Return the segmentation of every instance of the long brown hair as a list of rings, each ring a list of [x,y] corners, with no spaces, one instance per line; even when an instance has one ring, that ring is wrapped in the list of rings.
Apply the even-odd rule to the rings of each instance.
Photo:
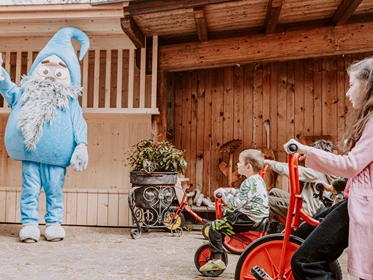
[[[372,118],[373,114],[373,58],[367,58],[360,61],[352,63],[347,70],[348,76],[354,75],[361,85],[362,90],[361,94],[364,94],[363,105],[360,109],[352,109],[352,112],[350,114],[348,123],[346,127],[346,131],[342,140],[340,144],[343,152],[349,152],[355,146],[357,142],[360,138],[367,122]]]

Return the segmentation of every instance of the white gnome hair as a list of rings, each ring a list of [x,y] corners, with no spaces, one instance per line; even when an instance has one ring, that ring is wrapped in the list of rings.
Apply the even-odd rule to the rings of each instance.
[[[41,137],[44,125],[49,122],[51,125],[57,109],[67,110],[70,98],[76,98],[81,95],[82,87],[71,85],[63,85],[47,80],[38,79],[31,76],[23,76],[20,86],[24,91],[20,100],[22,107],[23,105],[22,111],[19,117],[18,125],[24,137],[24,143],[28,150],[34,150]]]

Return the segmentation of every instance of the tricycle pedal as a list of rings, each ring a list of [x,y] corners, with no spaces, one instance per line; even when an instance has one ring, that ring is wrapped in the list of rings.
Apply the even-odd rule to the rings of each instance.
[[[254,266],[250,271],[253,276],[258,280],[274,280],[265,272],[266,271],[258,266]]]

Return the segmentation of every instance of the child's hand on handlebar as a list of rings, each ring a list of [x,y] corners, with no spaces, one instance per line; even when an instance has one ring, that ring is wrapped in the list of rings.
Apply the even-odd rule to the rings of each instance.
[[[299,160],[303,160],[305,159],[309,149],[309,146],[305,145],[302,144],[295,140],[296,139],[291,138],[285,145],[284,143],[284,148],[287,153],[289,153],[288,146],[294,144],[297,146],[297,153],[302,154],[300,155],[304,155],[299,158]]]
[[[316,183],[315,181],[315,186],[320,185],[324,186],[323,187],[323,191],[331,192],[330,191],[332,190],[332,186],[329,184],[323,181],[317,181]]]

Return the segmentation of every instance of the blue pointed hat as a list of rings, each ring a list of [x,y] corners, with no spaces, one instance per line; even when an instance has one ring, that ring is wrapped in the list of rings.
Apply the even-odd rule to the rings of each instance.
[[[80,42],[81,45],[79,59],[81,61],[88,50],[90,45],[88,36],[84,32],[77,28],[73,27],[66,27],[61,29],[60,29],[40,52],[33,63],[28,75],[32,75],[35,68],[39,63],[47,57],[52,55],[56,55],[64,61],[70,72],[72,85],[79,86],[81,85],[81,78],[80,65],[76,54],[71,41],[72,38]]]

